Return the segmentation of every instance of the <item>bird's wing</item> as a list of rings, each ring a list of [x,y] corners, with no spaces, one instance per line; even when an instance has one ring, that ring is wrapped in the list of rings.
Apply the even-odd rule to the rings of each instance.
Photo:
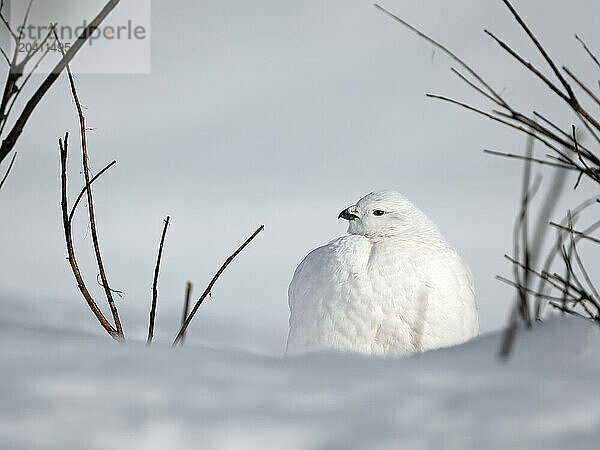
[[[418,244],[381,242],[373,248],[368,268],[369,280],[373,289],[369,299],[373,308],[370,315],[372,322],[377,325],[371,348],[371,353],[400,354],[455,344],[463,341],[477,334],[477,318],[472,277],[468,267],[452,249],[446,246],[426,246]]]
[[[478,334],[478,321],[473,279],[469,267],[453,249],[449,248],[427,259],[427,271],[418,271],[426,290],[428,307],[425,322],[423,343],[426,348],[430,348],[460,343]]]
[[[364,288],[364,281],[360,278],[365,272],[371,246],[370,242],[362,236],[350,235],[338,238],[308,254],[296,269],[288,290],[288,298],[290,310],[290,333],[288,339],[288,351],[303,350],[331,347],[333,337],[331,333],[337,328],[338,312],[345,310],[344,303],[349,296],[357,293]]]

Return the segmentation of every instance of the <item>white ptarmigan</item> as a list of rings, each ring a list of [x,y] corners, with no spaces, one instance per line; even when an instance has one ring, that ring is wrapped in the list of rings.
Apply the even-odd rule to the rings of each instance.
[[[478,319],[472,276],[467,265],[447,243],[435,225],[405,197],[394,191],[371,192],[337,216],[349,221],[348,233],[309,253],[296,269],[288,291],[290,314],[287,352],[294,353],[329,350],[346,351],[383,355],[400,355],[463,343],[478,334]]]

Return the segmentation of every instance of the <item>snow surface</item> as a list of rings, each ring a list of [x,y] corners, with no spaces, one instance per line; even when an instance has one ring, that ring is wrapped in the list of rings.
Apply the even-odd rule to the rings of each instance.
[[[519,335],[515,356],[505,365],[496,360],[499,335],[488,335],[460,346],[402,359],[383,359],[350,354],[321,354],[298,357],[271,357],[238,350],[215,349],[191,345],[173,350],[163,343],[148,349],[139,342],[120,347],[107,338],[95,335],[0,322],[0,448],[125,448],[129,449],[176,448],[269,448],[286,449],[343,448],[480,449],[484,448],[573,449],[596,448],[600,437],[600,330],[577,319],[560,318]]]

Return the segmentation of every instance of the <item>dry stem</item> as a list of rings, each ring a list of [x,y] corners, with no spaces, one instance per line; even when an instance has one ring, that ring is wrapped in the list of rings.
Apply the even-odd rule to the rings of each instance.
[[[187,317],[180,329],[172,345],[175,346],[180,342],[188,327],[201,304],[210,293],[215,283],[227,267],[234,259],[257,235],[264,230],[264,225],[261,225],[223,264],[216,273],[199,299],[194,306],[191,312]]]
[[[189,311],[190,297],[191,299],[192,284],[189,280],[187,283],[186,281],[186,287],[184,305],[181,321],[181,326],[183,326],[184,325],[188,315]],[[180,340],[180,345],[183,345],[185,340],[185,333],[184,331]]]
[[[31,115],[41,100],[49,89],[54,83],[60,74],[71,61],[91,35],[99,26],[111,11],[116,7],[120,0],[109,0],[95,18],[91,21],[66,53],[47,76],[42,83],[32,95],[19,115],[11,129],[0,145],[0,161],[1,163],[14,147]],[[24,66],[14,60],[15,66],[10,68],[7,83],[11,83],[10,89],[5,89],[5,93],[13,92],[16,85],[16,79],[12,78],[13,74],[20,72],[22,74]],[[6,121],[5,108],[9,98],[5,95],[1,103],[0,114],[0,120]],[[3,21],[15,39],[19,39],[12,30],[6,20],[2,17]]]
[[[67,64],[66,67],[72,94],[77,110],[80,126],[80,133],[82,148],[82,154],[83,170],[85,181],[85,187],[87,196],[91,233],[98,268],[104,290],[115,324],[118,334],[124,343],[125,339],[117,308],[115,304],[105,271],[102,259],[97,231],[94,209],[90,175],[88,160],[86,132],[85,118],[83,112],[77,93],[73,77],[69,66]]]
[[[165,240],[167,230],[170,220],[170,216],[166,216],[168,217],[164,221],[164,225],[159,246],[156,264],[154,274],[153,284],[152,293],[153,291],[152,304],[150,314],[148,335],[147,340],[147,345],[150,346],[153,338],[156,312],[158,296],[158,291],[157,287],[164,242]]]
[[[5,182],[7,178],[10,173],[16,158],[17,154],[17,152],[15,152],[12,158],[8,168],[5,174],[0,182],[0,189],[1,189]]]
[[[110,324],[93,299],[86,286],[78,266],[74,249],[73,244],[71,223],[68,213],[67,186],[67,165],[68,143],[68,133],[66,133],[64,139],[59,139],[60,156],[61,164],[61,202],[62,218],[69,263],[80,290],[86,302],[101,325],[115,340],[120,341],[121,337],[117,330]]]

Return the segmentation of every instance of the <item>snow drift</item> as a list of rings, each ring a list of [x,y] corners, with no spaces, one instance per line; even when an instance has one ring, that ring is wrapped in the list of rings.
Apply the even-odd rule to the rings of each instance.
[[[130,449],[175,448],[273,448],[284,449],[329,448],[494,448],[563,449],[594,448],[600,437],[600,331],[578,319],[562,318],[520,333],[514,357],[504,365],[496,359],[499,335],[487,335],[463,345],[400,359],[384,359],[348,354],[319,354],[296,357],[270,357],[242,351],[189,346],[173,350],[160,344],[149,349],[139,342],[121,348],[106,337],[0,323],[0,448],[126,448]]]

